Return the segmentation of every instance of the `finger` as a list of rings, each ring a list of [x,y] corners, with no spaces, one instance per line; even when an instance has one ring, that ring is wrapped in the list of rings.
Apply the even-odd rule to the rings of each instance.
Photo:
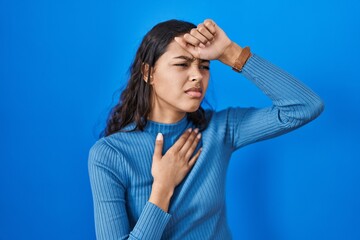
[[[211,34],[215,35],[216,33],[216,26],[215,22],[210,19],[206,19],[204,22],[204,26],[211,32]]]
[[[184,41],[183,37],[175,37],[174,39],[182,48],[186,49],[187,48],[187,44],[185,40]]]
[[[190,34],[201,42],[201,43],[206,44],[208,41],[208,39],[202,34],[197,30],[199,29],[192,29],[190,32]]]
[[[184,38],[182,37],[175,37],[174,39],[182,48],[188,52],[193,56],[197,56],[197,51],[196,51],[194,46],[186,42]]]
[[[163,135],[160,133],[158,133],[156,138],[155,145],[154,153],[153,157],[157,159],[161,159],[162,157],[163,141]]]
[[[187,152],[185,156],[186,159],[190,159],[190,158],[194,152],[202,136],[201,133],[198,133],[195,138],[190,147],[189,147]]]
[[[183,37],[186,42],[194,46],[198,46],[201,41],[189,33],[185,33]]]
[[[176,152],[176,153],[180,151],[180,150],[187,140],[190,135],[192,131],[192,129],[190,128],[186,130],[183,134],[174,144],[171,148]]]
[[[189,150],[193,144],[193,143],[196,138],[198,131],[199,131],[197,127],[191,134],[180,150],[179,153],[180,156],[184,156],[184,160],[188,161],[191,155],[190,156],[186,156],[189,154],[187,154]]]
[[[202,35],[208,40],[206,41],[212,41],[214,39],[215,35],[203,24],[199,24],[197,28],[198,32]]]
[[[194,156],[188,163],[188,165],[191,169],[197,160],[199,156],[202,151],[202,148],[200,148],[196,154]]]

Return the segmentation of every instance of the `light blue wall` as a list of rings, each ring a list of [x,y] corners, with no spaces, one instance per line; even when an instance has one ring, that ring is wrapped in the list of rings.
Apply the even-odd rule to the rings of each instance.
[[[296,76],[322,96],[326,106],[324,113],[312,123],[287,135],[246,147],[235,153],[229,167],[227,187],[228,219],[235,239],[275,240],[316,239],[360,239],[360,180],[359,147],[360,121],[359,100],[360,80],[358,70],[360,51],[360,8],[357,0],[284,1],[251,0],[247,1],[133,1],[89,1],[1,0],[0,5],[0,234],[0,240],[27,239],[95,239],[91,195],[87,172],[87,153],[102,128],[108,111],[118,96],[117,90],[125,82],[127,70],[142,36],[156,23],[173,17],[198,23],[207,18],[213,18],[234,41],[243,46],[249,45],[254,52],[266,58]],[[249,82],[225,67],[213,61],[211,84],[208,94],[217,110],[231,106],[268,106],[269,100]]]

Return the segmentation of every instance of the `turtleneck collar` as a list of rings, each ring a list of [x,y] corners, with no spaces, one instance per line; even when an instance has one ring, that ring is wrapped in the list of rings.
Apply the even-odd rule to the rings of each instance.
[[[188,127],[192,127],[188,124],[192,121],[190,121],[187,119],[187,115],[185,115],[182,119],[175,123],[161,123],[149,120],[148,120],[146,125],[144,131],[154,133],[156,134],[160,132],[161,133],[164,135],[180,133],[184,132]]]

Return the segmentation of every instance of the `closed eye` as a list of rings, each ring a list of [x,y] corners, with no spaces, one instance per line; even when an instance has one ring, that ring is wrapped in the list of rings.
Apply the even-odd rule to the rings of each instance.
[[[177,63],[179,64],[174,64],[174,66],[182,67],[183,68],[189,67],[189,64],[187,63]],[[210,70],[210,66],[206,65],[200,65],[199,68],[203,70]]]
[[[210,70],[210,66],[200,66],[201,69]]]
[[[175,66],[186,67],[189,65],[186,63],[180,63],[178,64],[174,64]]]

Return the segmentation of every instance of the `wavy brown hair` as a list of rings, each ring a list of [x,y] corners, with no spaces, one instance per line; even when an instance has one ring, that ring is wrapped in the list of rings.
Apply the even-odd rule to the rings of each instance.
[[[162,54],[164,54],[169,44],[173,41],[174,37],[190,32],[191,29],[196,28],[194,24],[188,22],[177,20],[170,20],[168,21],[162,22],[153,27],[144,37],[138,49],[134,60],[130,68],[130,77],[126,87],[120,96],[119,102],[112,108],[108,118],[106,127],[100,136],[108,136],[119,131],[124,131],[122,129],[132,122],[135,122],[135,128],[128,131],[143,130],[147,123],[147,117],[151,110],[151,100],[152,86],[143,80],[143,75],[142,71],[143,63],[148,64],[150,70],[154,67],[156,62]],[[193,122],[201,130],[205,129],[208,122],[206,119],[204,108],[200,107],[197,111],[193,112],[187,114],[187,118]],[[148,71],[148,80],[152,71]]]

